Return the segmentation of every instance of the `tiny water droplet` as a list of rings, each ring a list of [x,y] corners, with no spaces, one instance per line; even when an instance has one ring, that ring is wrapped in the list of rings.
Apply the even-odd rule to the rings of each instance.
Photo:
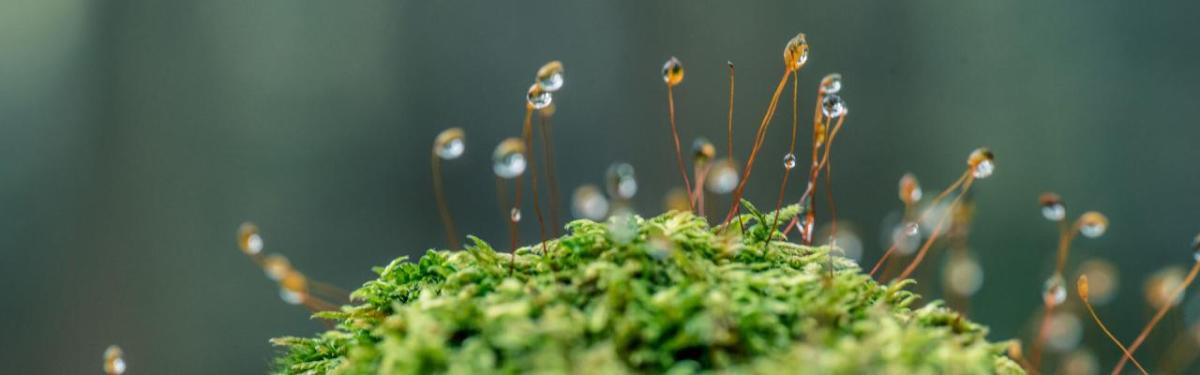
[[[607,199],[596,185],[588,184],[578,187],[574,192],[572,198],[572,209],[573,215],[577,218],[587,219],[597,221],[604,219],[608,212],[610,206]]]
[[[806,35],[803,33],[799,33],[788,42],[783,52],[783,58],[788,69],[797,70],[804,66],[807,61],[809,53],[809,45],[806,40]]]
[[[827,118],[835,119],[845,115],[847,110],[844,100],[839,96],[835,94],[827,94],[822,101],[822,112]]]
[[[923,197],[923,192],[916,177],[911,173],[906,173],[901,178],[899,182],[899,192],[900,200],[907,205],[912,205],[919,201]]]
[[[123,358],[123,351],[118,345],[111,345],[104,351],[104,363],[103,367],[106,374],[113,375],[122,375],[126,370],[126,364]]]
[[[943,281],[947,289],[960,296],[971,296],[977,292],[983,284],[984,278],[984,271],[978,262],[970,255],[952,257],[943,270]]]
[[[715,155],[715,147],[709,140],[703,137],[697,137],[692,144],[692,150],[694,159],[696,163],[703,163],[712,159]]]
[[[705,185],[710,192],[717,194],[729,194],[735,189],[739,182],[740,178],[737,167],[731,160],[726,158],[717,160],[709,170]]]
[[[1082,215],[1079,220],[1079,229],[1080,233],[1089,238],[1095,238],[1099,237],[1105,233],[1108,225],[1108,219],[1101,213],[1094,211],[1089,211]]]
[[[969,156],[968,161],[968,165],[971,170],[973,177],[977,179],[981,179],[986,178],[992,175],[994,170],[994,163],[993,165],[994,156],[990,150],[986,148],[980,148],[973,151]]]
[[[637,193],[638,187],[633,166],[627,163],[613,163],[608,169],[606,173],[606,182],[609,195],[624,200],[630,199]]]
[[[783,164],[785,169],[789,170],[793,169],[796,165],[796,156],[792,153],[787,153],[783,159]]]
[[[1045,281],[1042,295],[1044,303],[1048,306],[1057,306],[1065,301],[1067,293],[1065,286],[1065,282],[1061,274],[1056,273]]]
[[[280,281],[287,273],[292,271],[291,265],[288,259],[282,255],[276,254],[272,254],[263,259],[263,269],[268,278],[274,281]]]
[[[510,210],[510,220],[515,223],[520,222],[522,217],[522,214],[520,209],[515,207]]]
[[[529,89],[527,93],[527,103],[534,109],[541,110],[552,104],[552,96],[551,92],[543,89],[539,84],[535,83]]]
[[[564,72],[563,66],[561,62],[557,60],[548,63],[541,67],[537,73],[537,83],[545,92],[556,92],[563,86],[564,82],[563,76]]]
[[[498,145],[493,154],[493,171],[499,177],[509,179],[517,177],[523,174],[527,165],[524,154],[525,150],[523,142],[517,138],[509,138],[504,140]]]
[[[445,160],[451,160],[456,159],[463,155],[465,148],[465,136],[464,132],[461,128],[455,127],[444,130],[438,134],[434,143],[434,151],[437,156]]]
[[[664,63],[662,70],[663,81],[666,82],[668,86],[675,86],[681,83],[684,77],[684,69],[682,63],[676,57],[672,57]]]
[[[826,95],[831,94],[837,94],[842,89],[842,76],[837,73],[833,73],[825,76],[821,81],[819,89],[821,93]]]
[[[238,233],[238,245],[242,252],[251,256],[259,254],[262,250],[264,245],[262,237],[259,234],[258,228],[255,224],[248,222],[244,222],[239,226]]]

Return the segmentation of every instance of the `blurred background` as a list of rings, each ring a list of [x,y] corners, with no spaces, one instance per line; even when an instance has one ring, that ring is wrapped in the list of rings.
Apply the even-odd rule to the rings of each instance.
[[[9,0],[0,6],[0,283],[8,294],[0,299],[1,362],[10,373],[100,373],[102,350],[114,342],[124,347],[131,374],[264,373],[274,353],[269,337],[313,334],[323,328],[301,308],[280,302],[276,287],[235,248],[234,231],[244,219],[259,223],[268,252],[282,252],[311,277],[350,289],[373,277],[370,267],[446,245],[431,194],[430,141],[445,127],[466,129],[467,154],[444,164],[447,193],[461,233],[474,233],[504,248],[508,238],[494,195],[490,153],[500,139],[519,134],[525,92],[539,65],[556,58],[566,65],[566,85],[557,96],[553,135],[564,208],[574,186],[602,182],[607,165],[620,160],[635,166],[640,187],[634,207],[647,215],[662,211],[664,194],[679,183],[666,121],[666,91],[659,75],[663,61],[675,55],[686,64],[686,80],[675,90],[680,131],[686,146],[696,135],[711,138],[723,155],[727,97],[726,60],[738,64],[735,152],[742,161],[782,68],[781,49],[796,32],[806,32],[813,52],[800,78],[800,119],[810,117],[817,83],[824,73],[841,72],[850,115],[834,152],[834,186],[841,218],[858,230],[867,267],[887,248],[888,217],[898,213],[897,179],[908,170],[918,175],[929,197],[957,178],[971,149],[986,144],[997,154],[995,176],[976,184],[970,251],[983,267],[984,282],[970,302],[970,317],[991,327],[991,339],[1029,338],[1041,304],[1042,283],[1052,270],[1057,231],[1039,212],[1037,194],[1051,189],[1064,195],[1071,217],[1090,209],[1107,213],[1112,225],[1101,239],[1077,239],[1067,277],[1072,287],[1079,262],[1102,258],[1119,269],[1114,297],[1097,308],[1119,338],[1129,343],[1153,313],[1146,282],[1164,267],[1192,267],[1191,240],[1200,228],[1200,181],[1196,94],[1200,91],[1200,30],[1193,26],[1200,3],[1182,1],[1139,3],[1111,0],[1072,3],[903,1],[773,2],[516,2],[406,1],[360,3],[288,1],[122,2]],[[1137,354],[1151,368],[1177,368],[1197,351],[1188,333],[1200,320],[1200,296],[1190,294]],[[1110,368],[1120,354],[1074,305],[1076,337],[1048,349],[1046,371],[1066,371],[1062,366]],[[789,105],[782,105],[746,194],[764,207],[774,201],[785,151]],[[922,290],[930,298],[944,298],[938,279],[948,252],[938,248],[924,266]],[[538,237],[529,205],[521,236],[527,241]],[[807,126],[801,131],[800,166],[807,164]],[[789,200],[800,196],[804,178],[793,178]],[[713,209],[723,214],[727,199],[717,196]]]

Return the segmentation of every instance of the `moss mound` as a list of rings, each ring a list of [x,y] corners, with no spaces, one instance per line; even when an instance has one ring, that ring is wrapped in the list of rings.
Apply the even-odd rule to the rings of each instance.
[[[545,255],[540,244],[518,249],[515,259],[476,238],[464,251],[430,251],[414,263],[402,258],[376,270],[380,276],[353,293],[358,305],[317,316],[338,321],[337,328],[313,338],[280,338],[272,341],[287,348],[277,361],[278,373],[399,374],[441,372],[469,374],[492,373],[582,373],[586,374],[723,372],[730,373],[956,373],[1024,373],[1002,354],[1004,345],[986,342],[986,329],[935,303],[915,310],[908,307],[919,297],[903,289],[910,281],[881,286],[862,273],[855,262],[834,256],[830,264],[827,247],[807,247],[768,238],[778,232],[761,223],[774,223],[772,214],[761,214],[753,211],[726,230],[710,228],[706,221],[687,213],[672,212],[650,219],[620,216],[605,223],[578,220],[567,225],[568,235],[548,242]],[[779,222],[787,222],[798,208],[784,208]]]

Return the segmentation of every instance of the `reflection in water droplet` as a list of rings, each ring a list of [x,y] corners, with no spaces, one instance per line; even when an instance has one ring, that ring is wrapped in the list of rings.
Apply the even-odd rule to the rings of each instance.
[[[915,204],[917,202],[923,197],[923,192],[916,177],[911,173],[905,173],[901,178],[899,182],[899,195],[902,202],[909,205]]]
[[[1065,282],[1061,274],[1056,273],[1046,280],[1043,286],[1042,298],[1045,305],[1050,306],[1057,306],[1061,304],[1065,301],[1067,294],[1065,287]]]
[[[434,152],[440,158],[446,160],[451,160],[456,159],[465,153],[465,135],[462,129],[456,127],[447,129],[438,134],[434,143]]]
[[[1060,221],[1064,219],[1066,214],[1065,207],[1060,196],[1058,194],[1051,192],[1047,192],[1039,195],[1039,203],[1043,217],[1051,221]]]
[[[619,210],[610,217],[608,225],[610,238],[615,244],[624,245],[631,243],[638,235],[638,226],[637,219],[633,214],[627,210]]]
[[[1079,229],[1080,233],[1089,238],[1097,238],[1105,233],[1108,225],[1108,219],[1101,213],[1093,211],[1089,211],[1082,215],[1079,220]]]
[[[968,165],[971,170],[972,176],[977,179],[983,179],[992,175],[994,171],[994,163],[993,165],[994,155],[988,148],[980,148],[973,151],[968,158]]]
[[[720,159],[713,164],[709,171],[705,185],[710,192],[717,194],[728,194],[734,190],[739,182],[740,178],[736,165],[730,159]]]
[[[552,96],[551,92],[543,89],[540,85],[536,83],[532,85],[527,93],[527,103],[534,109],[540,110],[545,108],[552,103]]]
[[[526,162],[524,154],[525,150],[523,142],[517,138],[509,138],[504,140],[498,145],[493,154],[493,171],[499,177],[509,179],[522,175],[526,168]]]
[[[104,365],[103,367],[106,374],[113,375],[122,375],[126,370],[126,364],[123,358],[123,351],[118,345],[111,345],[104,351]]]
[[[715,155],[715,147],[709,140],[703,137],[698,137],[693,141],[692,148],[693,156],[694,160],[697,164],[706,162],[712,159]]]
[[[515,207],[510,210],[510,220],[515,223],[520,222],[521,220],[521,210]]]
[[[574,192],[572,199],[572,209],[573,215],[577,218],[587,219],[597,221],[604,219],[608,212],[609,208],[609,202],[597,186],[590,184],[579,186]]]
[[[676,57],[672,57],[663,65],[662,72],[663,80],[670,86],[676,86],[682,82],[684,75],[684,69],[682,64]]]
[[[255,224],[248,222],[244,222],[239,226],[238,233],[238,245],[240,250],[247,255],[258,255],[262,250],[264,245],[263,240],[259,234],[258,228]]]
[[[278,254],[272,254],[263,259],[263,269],[265,274],[273,281],[280,281],[286,274],[292,270],[291,264],[287,258]]]
[[[537,83],[545,92],[553,92],[557,91],[563,86],[564,82],[563,75],[564,71],[562,63],[556,60],[548,63],[541,67],[537,73]]]
[[[783,164],[785,169],[789,170],[793,169],[796,165],[796,157],[793,153],[789,153],[784,156],[783,160]]]
[[[835,94],[830,94],[825,96],[822,102],[822,112],[827,118],[836,119],[846,114],[847,110],[846,104],[842,98]]]
[[[806,40],[806,35],[803,33],[799,33],[789,41],[785,47],[783,54],[784,61],[788,69],[797,70],[801,68],[807,61],[809,53],[809,46]]]
[[[970,255],[952,257],[943,269],[943,281],[944,285],[947,290],[960,296],[970,297],[977,292],[983,284],[984,278],[984,272],[982,268],[974,257]]]
[[[822,80],[820,84],[820,92],[827,95],[830,94],[837,94],[841,90],[842,86],[842,76],[837,73],[833,73],[825,76]]]
[[[297,305],[303,303],[308,295],[307,280],[304,275],[297,271],[292,270],[286,273],[280,281],[280,296],[282,300],[289,304]]]

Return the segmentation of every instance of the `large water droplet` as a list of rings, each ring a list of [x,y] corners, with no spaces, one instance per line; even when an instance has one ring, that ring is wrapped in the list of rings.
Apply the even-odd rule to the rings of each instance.
[[[1108,225],[1108,219],[1101,213],[1093,211],[1089,211],[1082,215],[1079,220],[1079,229],[1080,233],[1089,238],[1095,238],[1099,237],[1105,233]]]
[[[943,270],[943,281],[947,289],[960,296],[971,296],[977,292],[983,284],[984,278],[984,271],[977,261],[970,255],[952,257]]]
[[[797,161],[796,162],[796,157],[793,153],[789,153],[784,156],[783,160],[783,164],[785,169],[789,170],[793,169],[796,165]]]
[[[527,93],[527,103],[534,109],[540,110],[545,108],[552,103],[552,96],[551,92],[543,89],[539,84],[536,83],[532,85]]]
[[[1065,287],[1065,282],[1061,274],[1056,273],[1046,280],[1043,287],[1043,294],[1042,292],[1043,302],[1048,306],[1057,306],[1061,304],[1065,301],[1067,294]]]
[[[705,185],[710,192],[717,194],[729,194],[735,189],[739,182],[740,178],[736,165],[730,159],[722,159],[715,162],[709,170]]]
[[[1172,294],[1184,283],[1186,271],[1182,267],[1176,266],[1172,266],[1158,271],[1153,274],[1145,281],[1144,288],[1144,294],[1148,304],[1156,309],[1162,308],[1167,304],[1174,306],[1179,304],[1183,299],[1186,293],[1181,293],[1177,295]]]
[[[846,114],[847,110],[844,100],[839,96],[835,94],[828,94],[822,100],[822,113],[827,117],[833,119],[838,118]]]
[[[554,92],[559,90],[564,84],[564,71],[562,63],[556,60],[548,63],[541,67],[537,73],[537,83],[545,92]]]
[[[1109,262],[1098,259],[1095,259],[1086,261],[1080,265],[1080,274],[1087,277],[1089,286],[1089,302],[1097,306],[1103,305],[1113,300],[1118,289],[1119,282],[1117,268]]]
[[[597,186],[589,184],[578,187],[574,192],[572,198],[572,212],[575,217],[597,221],[604,219],[608,212],[609,208],[609,202]]]
[[[668,61],[664,63],[662,70],[662,76],[664,81],[670,86],[676,86],[684,79],[684,69],[682,64],[676,57],[671,57]]]
[[[507,138],[498,145],[493,154],[493,170],[496,175],[502,178],[510,179],[522,175],[525,170],[527,165],[524,154],[525,148],[521,140],[516,138]]]
[[[437,156],[445,160],[452,160],[462,156],[465,151],[465,137],[462,129],[456,127],[444,130],[435,138],[434,147],[434,151]]]
[[[821,93],[826,95],[831,94],[837,94],[842,89],[842,76],[836,73],[832,73],[824,77],[820,83],[819,89]]]
[[[627,163],[613,163],[608,169],[606,173],[606,182],[609,195],[625,200],[631,199],[637,193],[638,187],[633,166]]]
[[[809,53],[809,47],[804,33],[799,33],[788,42],[783,52],[783,58],[788,69],[797,70],[801,68],[807,61]]]
[[[1080,343],[1082,336],[1082,324],[1078,318],[1072,313],[1064,311],[1053,313],[1047,323],[1047,347],[1056,351],[1061,352],[1075,349]]]
[[[255,224],[248,222],[240,224],[238,231],[238,245],[242,252],[251,256],[259,254],[262,250],[264,245],[263,238],[259,235],[258,228]]]

